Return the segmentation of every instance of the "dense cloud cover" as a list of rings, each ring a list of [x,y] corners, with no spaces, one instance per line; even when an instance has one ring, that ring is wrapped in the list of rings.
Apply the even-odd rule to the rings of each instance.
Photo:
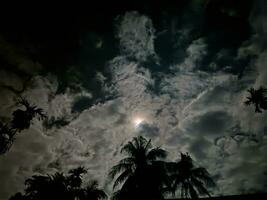
[[[63,64],[54,70],[52,63],[34,60],[25,49],[21,49],[16,43],[0,35],[0,86],[0,117],[2,121],[9,121],[12,112],[16,107],[16,94],[8,88],[12,88],[46,111],[48,118],[44,123],[36,121],[30,129],[19,133],[10,151],[0,157],[0,199],[5,199],[14,193],[22,189],[25,179],[35,173],[44,174],[59,171],[65,171],[81,165],[89,170],[88,178],[97,178],[107,191],[111,192],[111,185],[107,177],[108,170],[122,157],[119,150],[123,144],[135,136],[140,135],[151,138],[154,144],[161,146],[170,152],[169,159],[177,159],[180,151],[189,152],[197,162],[208,169],[217,182],[217,187],[212,194],[234,194],[267,191],[267,165],[266,154],[267,150],[266,113],[261,114],[255,113],[253,109],[242,104],[245,98],[247,89],[252,87],[267,86],[267,55],[266,42],[267,28],[266,3],[262,0],[255,1],[248,11],[237,6],[228,4],[215,6],[214,1],[195,1],[183,7],[181,14],[163,13],[157,21],[149,12],[127,11],[117,16],[112,22],[114,31],[107,34],[86,31],[80,36],[80,63]],[[241,31],[248,31],[241,36],[235,27],[236,23],[248,23],[241,26]],[[133,124],[136,118],[143,119],[139,125]],[[229,19],[233,24],[224,25]],[[30,48],[38,52],[37,46]],[[218,10],[215,15],[212,9]],[[213,20],[218,20],[218,24]]]

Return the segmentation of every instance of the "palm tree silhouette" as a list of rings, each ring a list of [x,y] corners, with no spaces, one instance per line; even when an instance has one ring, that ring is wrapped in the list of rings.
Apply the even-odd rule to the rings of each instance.
[[[50,184],[51,180],[49,176],[35,175],[25,181],[26,188],[25,191],[25,198],[36,200],[43,200],[49,198],[49,196]]]
[[[113,196],[113,199],[154,199],[152,198],[162,199],[164,190],[166,185],[163,181],[167,181],[164,164],[160,159],[164,159],[167,155],[166,151],[158,147],[152,149],[151,140],[148,140],[141,136],[137,136],[139,137],[134,137],[132,141],[129,141],[126,145],[122,147],[121,152],[128,154],[128,157],[121,159],[117,165],[113,166],[109,173],[109,177],[113,179],[117,176],[116,181],[115,179],[113,187],[114,191],[120,184],[123,184],[120,190],[116,191]]]
[[[244,103],[244,104],[248,106],[249,105],[254,104],[255,108],[255,112],[261,113],[262,111],[261,109],[267,110],[267,98],[266,93],[267,95],[267,89],[260,87],[258,90],[253,88],[251,88],[248,90],[247,90],[250,94],[250,95]]]
[[[187,154],[185,154],[181,153],[181,160],[177,162],[167,164],[169,165],[169,169],[171,173],[171,178],[173,181],[173,189],[174,195],[176,190],[180,187],[180,191],[182,199],[183,198],[198,198],[199,195],[206,195],[210,197],[210,194],[206,188],[206,186],[210,187],[214,187],[216,185],[210,176],[210,175],[206,169],[202,167],[194,167],[193,161],[191,157]]]
[[[77,182],[69,181],[73,179],[76,180],[78,176],[80,180],[82,175],[87,171],[82,167],[77,168],[69,171],[70,175],[66,176],[62,173],[56,173],[52,175],[35,175],[25,181],[26,187],[24,191],[24,194],[18,193],[11,197],[10,200],[45,200],[49,199],[54,200],[58,199],[71,200],[88,200],[86,199],[97,200],[105,199],[108,197],[103,190],[99,189],[96,181],[94,181],[89,184],[84,188],[80,186],[82,186],[82,180]]]
[[[71,187],[75,188],[77,187],[79,188],[81,186],[82,182],[82,175],[86,173],[88,171],[83,167],[80,167],[73,169],[69,171],[70,176],[68,178],[68,183]]]
[[[25,110],[18,109],[13,112],[13,118],[11,122],[12,126],[12,129],[14,129],[19,132],[20,132],[25,129],[28,129],[30,126],[32,119],[37,116],[39,120],[46,118],[46,116],[43,112],[43,109],[42,109],[30,104],[26,99],[21,97],[18,102],[18,104],[24,106],[25,108]]]
[[[33,119],[33,118],[37,116],[39,120],[46,118],[46,116],[43,112],[43,109],[37,107],[33,105],[30,105],[28,101],[24,98],[20,97],[18,104],[24,106],[25,110],[18,109],[13,112],[13,118],[10,123],[4,124],[0,121],[0,155],[5,153],[9,150],[13,143],[15,139],[15,135],[25,129],[29,128]]]
[[[84,192],[84,194],[80,200],[86,200],[90,199],[95,200],[107,199],[107,197],[106,193],[102,190],[98,188],[98,182],[95,180],[94,180],[90,182],[89,183],[85,189],[83,190]]]

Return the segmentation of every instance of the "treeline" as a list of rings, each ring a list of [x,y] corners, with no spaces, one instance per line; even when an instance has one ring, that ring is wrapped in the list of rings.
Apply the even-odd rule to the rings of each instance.
[[[114,166],[109,170],[108,182],[113,180],[113,193],[110,199],[117,200],[160,200],[169,195],[175,197],[179,191],[182,198],[197,198],[204,195],[210,196],[208,189],[216,186],[207,170],[202,167],[196,167],[190,155],[181,153],[181,157],[179,161],[175,162],[166,162],[167,151],[159,147],[153,147],[151,141],[141,136],[132,138],[134,139],[121,148],[121,152],[127,155]],[[82,180],[82,175],[87,172],[83,167],[79,167],[70,171],[67,175],[60,173],[56,173],[53,175],[35,175],[25,181],[25,188],[23,193],[17,193],[8,200],[42,200],[53,199],[76,200],[83,200],[87,199],[96,200],[107,199],[107,194],[101,189],[99,189],[96,181],[91,181],[83,187]]]
[[[102,190],[98,188],[98,184],[96,180],[90,181],[84,188],[82,185],[82,176],[87,172],[82,166],[77,168],[69,171],[67,175],[65,175],[62,173],[56,173],[53,175],[45,175],[47,176],[39,175],[35,175],[25,181],[25,187],[24,193],[18,192],[8,200],[61,200],[59,199],[66,200],[77,200],[102,199],[106,199],[107,197],[106,193]]]

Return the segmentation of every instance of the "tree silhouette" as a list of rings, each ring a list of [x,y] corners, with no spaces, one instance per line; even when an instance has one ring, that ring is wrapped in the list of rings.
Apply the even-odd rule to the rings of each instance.
[[[33,118],[37,116],[39,120],[43,119],[46,117],[44,113],[43,114],[43,109],[42,109],[30,104],[25,98],[20,98],[20,101],[19,99],[18,104],[24,106],[25,108],[25,110],[18,109],[13,112],[13,118],[11,122],[12,128],[13,129],[17,130],[19,132],[25,129],[28,129],[30,126],[33,119]]]
[[[25,98],[20,97],[18,104],[24,106],[25,110],[18,109],[13,112],[13,118],[9,124],[4,124],[0,121],[0,155],[5,153],[9,150],[12,145],[14,140],[15,140],[15,136],[17,133],[29,128],[31,124],[34,117],[38,117],[39,120],[46,118],[46,116],[43,112],[43,109],[42,109],[30,104]]]
[[[49,191],[51,187],[50,182],[51,184],[51,179],[49,176],[35,175],[25,181],[26,188],[24,197],[27,199],[39,200],[48,199],[49,197]],[[56,194],[55,196],[57,196]]]
[[[98,182],[94,180],[92,181],[91,181],[83,191],[84,191],[84,195],[82,199],[81,197],[81,200],[86,200],[90,199],[95,200],[107,199],[107,197],[106,193],[102,190],[98,188]]]
[[[9,149],[11,146],[13,142],[14,138],[13,138],[15,134],[15,131],[8,127],[9,126],[0,122],[0,154],[2,154],[9,150]]]
[[[83,167],[79,167],[74,169],[73,169],[69,171],[70,176],[68,178],[69,185],[74,188],[77,188],[75,187],[79,188],[81,186],[82,182],[82,175],[86,173],[87,172],[85,168]]]
[[[152,149],[151,140],[147,140],[141,136],[138,137],[134,137],[132,141],[128,142],[121,150],[121,153],[125,153],[128,154],[128,157],[121,159],[117,165],[113,166],[109,173],[109,177],[113,179],[118,175],[114,183],[113,187],[114,191],[120,184],[122,184],[121,189],[116,191],[113,196],[113,199],[163,199],[163,194],[164,190],[167,185],[167,174],[165,171],[164,163],[159,160],[165,158],[167,154],[166,151],[158,147]]]
[[[97,200],[106,199],[107,197],[104,191],[98,188],[97,181],[93,181],[84,188],[80,186],[82,185],[82,174],[87,173],[86,172],[83,167],[81,167],[69,171],[69,175],[66,176],[62,173],[56,173],[52,175],[45,175],[47,176],[39,175],[35,175],[25,181],[26,187],[23,194],[17,193],[9,199],[12,200],[45,200],[49,199],[54,200],[58,199],[71,200],[87,200],[85,199]],[[78,176],[81,181],[76,182],[78,178]],[[73,182],[72,180],[76,180]]]
[[[267,95],[267,89],[260,87],[258,90],[253,88],[251,88],[248,90],[247,90],[250,94],[250,96],[248,96],[246,101],[243,103],[248,106],[252,104],[254,104],[255,108],[255,112],[261,113],[262,111],[261,109],[267,110],[267,98],[266,93]]]
[[[169,169],[171,173],[171,178],[173,182],[173,190],[174,194],[177,189],[180,188],[181,197],[184,198],[198,198],[199,195],[206,195],[210,197],[210,194],[206,188],[207,187],[212,187],[216,186],[210,175],[206,169],[202,167],[194,167],[193,161],[191,157],[187,154],[185,154],[181,153],[181,157],[180,161],[167,164],[169,165]]]

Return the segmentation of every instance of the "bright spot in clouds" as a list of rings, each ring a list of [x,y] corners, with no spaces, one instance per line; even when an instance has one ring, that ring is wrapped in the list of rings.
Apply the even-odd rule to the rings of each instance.
[[[138,117],[136,118],[135,118],[133,122],[134,122],[135,129],[136,127],[137,129],[144,120],[143,118]]]

